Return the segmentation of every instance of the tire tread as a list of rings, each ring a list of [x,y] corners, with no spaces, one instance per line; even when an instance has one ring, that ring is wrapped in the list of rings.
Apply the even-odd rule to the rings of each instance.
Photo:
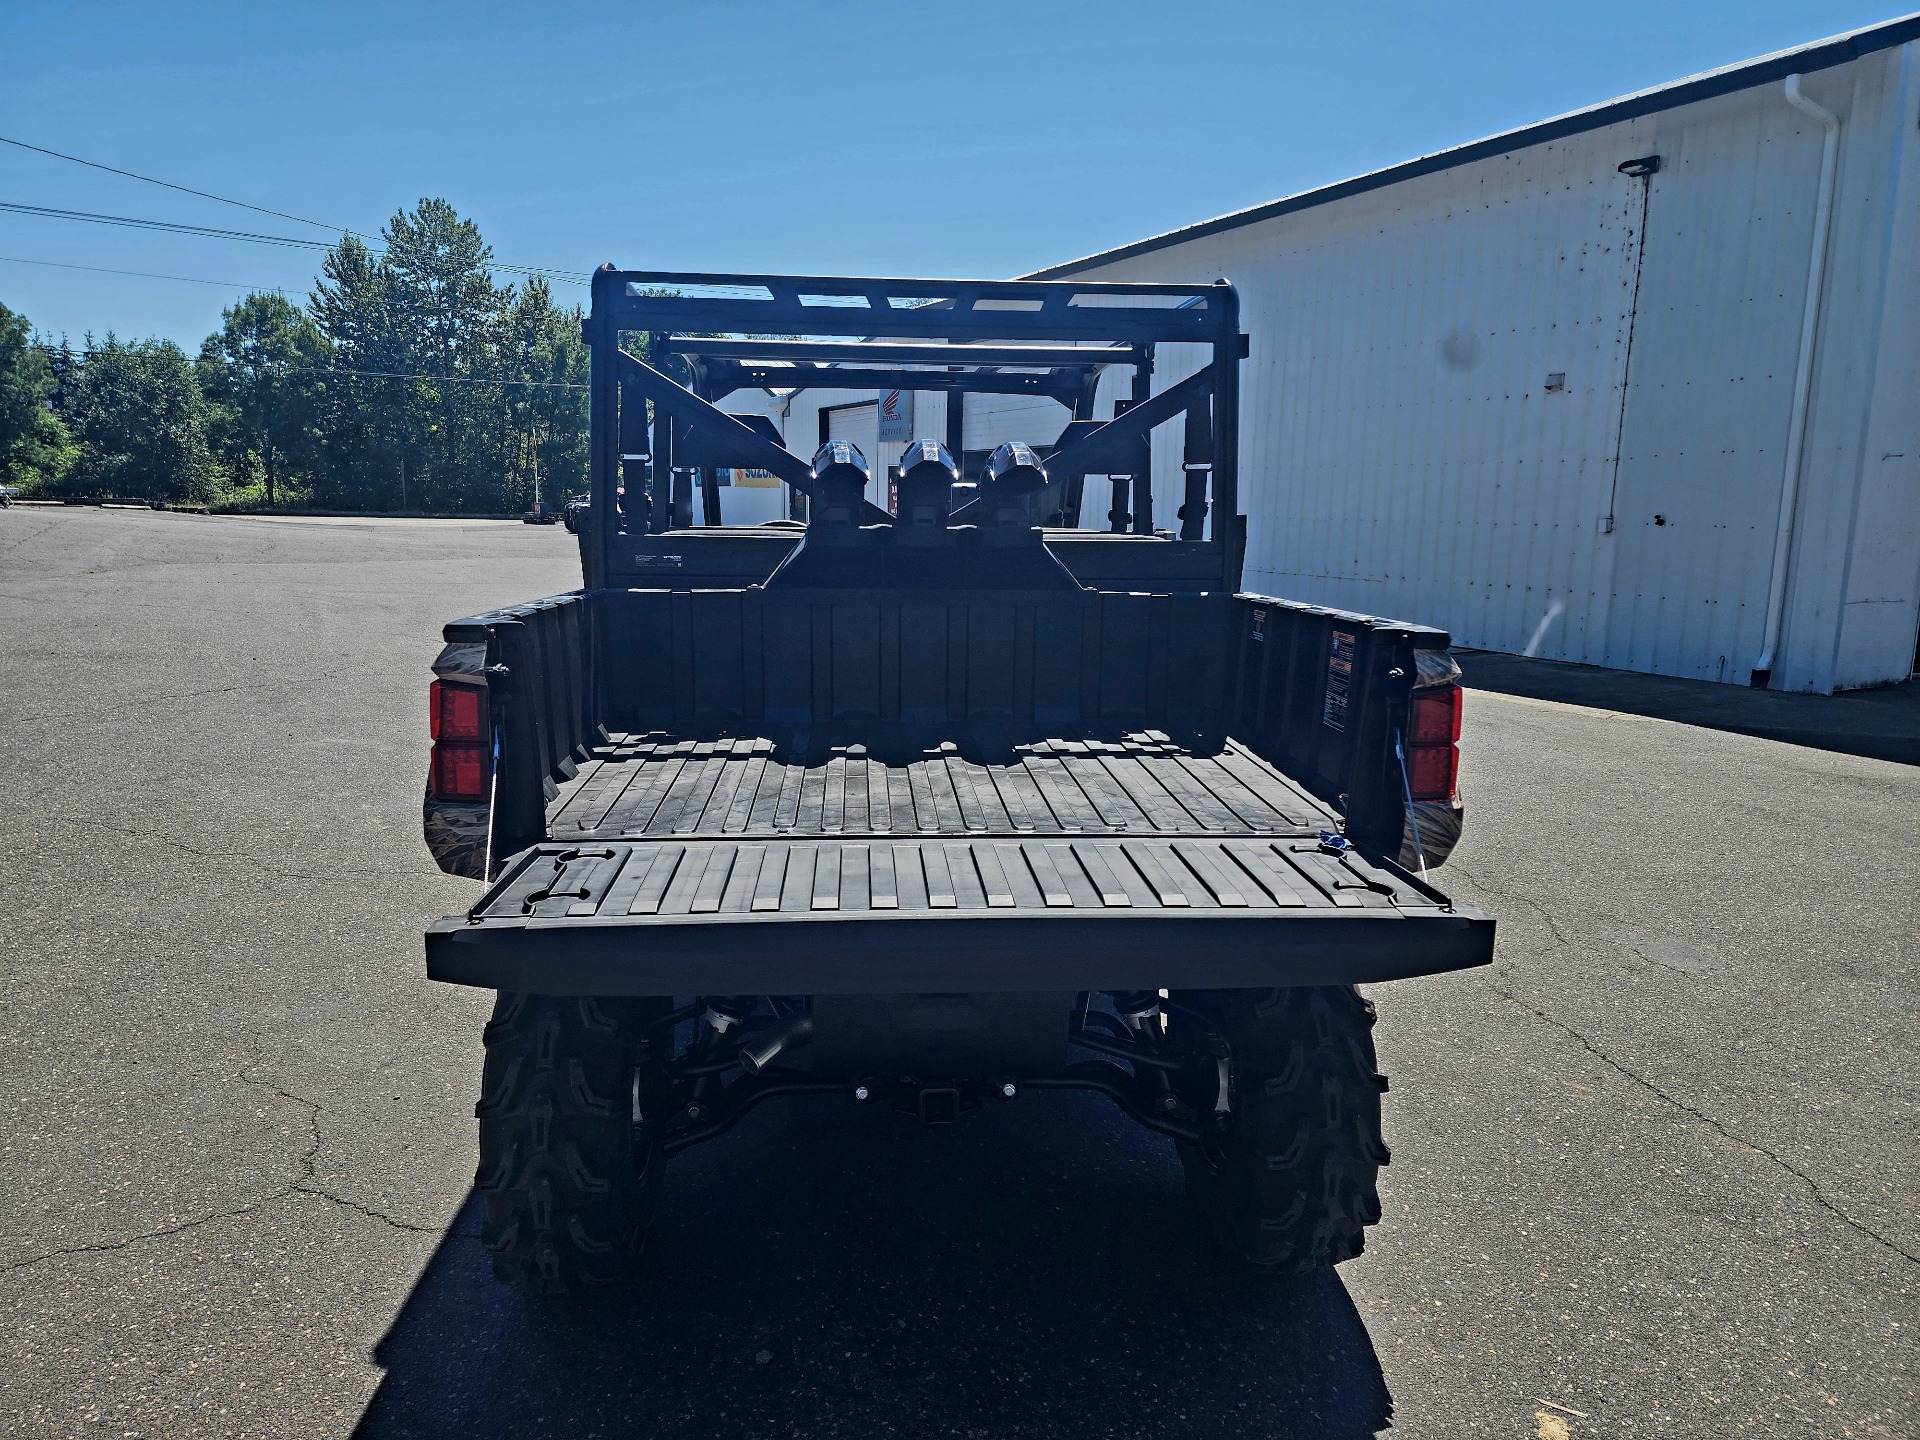
[[[474,1185],[483,1198],[482,1239],[498,1279],[525,1289],[562,1292],[602,1288],[625,1280],[638,1256],[653,1212],[661,1164],[656,1145],[619,1102],[631,1080],[648,1011],[645,1002],[501,993],[484,1035],[486,1051],[481,1096],[474,1110],[479,1121],[479,1158]]]
[[[1386,1079],[1378,1073],[1371,1033],[1377,1012],[1352,986],[1185,993],[1170,1025],[1170,1039],[1201,1043],[1196,1013],[1227,1039],[1234,1073],[1231,1129],[1223,1146],[1183,1141],[1180,1147],[1189,1192],[1224,1252],[1255,1270],[1278,1274],[1302,1274],[1330,1268],[1363,1253],[1366,1228],[1381,1219],[1376,1172],[1391,1158],[1381,1133],[1381,1097]]]

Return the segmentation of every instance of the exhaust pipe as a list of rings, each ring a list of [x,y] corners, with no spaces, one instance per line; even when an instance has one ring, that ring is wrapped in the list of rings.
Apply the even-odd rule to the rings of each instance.
[[[740,1062],[748,1072],[756,1075],[763,1072],[784,1050],[808,1042],[812,1035],[814,1023],[811,1015],[802,1015],[751,1048],[743,1048],[739,1054]]]

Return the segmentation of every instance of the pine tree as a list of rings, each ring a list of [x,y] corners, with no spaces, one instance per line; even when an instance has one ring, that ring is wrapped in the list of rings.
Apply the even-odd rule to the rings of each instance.
[[[204,343],[197,369],[207,399],[221,408],[229,469],[246,470],[257,464],[265,483],[267,505],[276,504],[284,469],[291,464],[299,478],[309,474],[317,452],[316,427],[325,400],[323,370],[330,364],[331,348],[313,321],[279,294],[252,294],[224,312],[224,326]]]
[[[59,479],[72,459],[69,436],[53,405],[58,386],[54,368],[43,348],[34,342],[25,319],[0,303],[0,484],[29,488]]]

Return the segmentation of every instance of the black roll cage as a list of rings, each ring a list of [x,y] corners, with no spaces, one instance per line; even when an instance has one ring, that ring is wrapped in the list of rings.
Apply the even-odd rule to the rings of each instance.
[[[591,349],[591,509],[582,548],[588,587],[623,584],[633,540],[672,534],[676,545],[700,543],[692,521],[692,491],[700,489],[707,525],[719,524],[718,467],[764,469],[810,498],[815,488],[809,462],[715,404],[740,389],[832,389],[1033,395],[1057,400],[1072,417],[1047,468],[1067,485],[1066,527],[1048,531],[1049,543],[1069,541],[1079,526],[1084,477],[1110,475],[1116,488],[1110,530],[1142,542],[1179,545],[1189,572],[1230,593],[1238,588],[1245,540],[1237,496],[1238,365],[1246,352],[1233,285],[857,278],[617,270],[608,264],[593,276],[591,313],[582,326]],[[1150,432],[1176,418],[1184,418],[1183,491],[1178,539],[1153,532]],[[1156,395],[1152,390],[1157,345],[1208,345],[1206,364]],[[1117,402],[1113,420],[1096,422],[1093,399],[1102,371],[1116,365],[1131,368],[1133,400]],[[674,357],[687,368],[686,384],[621,348],[621,335],[648,334],[650,358]],[[891,525],[891,514],[866,502],[861,524]],[[958,454],[958,404],[949,404],[948,448]]]

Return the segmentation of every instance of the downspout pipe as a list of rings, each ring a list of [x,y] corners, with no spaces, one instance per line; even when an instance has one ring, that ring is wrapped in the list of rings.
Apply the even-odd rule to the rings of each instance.
[[[1758,689],[1768,688],[1782,629],[1803,465],[1804,442],[1837,169],[1837,156],[1841,119],[1802,94],[1799,73],[1785,77],[1784,99],[1823,126],[1824,136],[1808,274],[1785,453],[1785,463],[1768,595],[1763,651],[1751,670],[1750,685]]]

